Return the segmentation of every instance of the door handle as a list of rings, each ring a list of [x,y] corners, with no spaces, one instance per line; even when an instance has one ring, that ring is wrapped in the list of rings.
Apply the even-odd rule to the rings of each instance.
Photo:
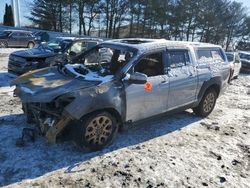
[[[168,83],[168,81],[166,80],[164,80],[160,82],[163,83],[161,84]]]

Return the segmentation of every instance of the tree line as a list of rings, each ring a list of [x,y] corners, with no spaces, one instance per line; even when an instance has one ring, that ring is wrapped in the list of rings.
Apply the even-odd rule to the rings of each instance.
[[[225,45],[227,47],[233,42],[235,38],[245,38],[250,36],[250,18],[247,14],[247,9],[242,4],[232,0],[141,0],[35,0],[31,7],[31,15],[29,18],[38,28],[57,31],[70,32],[77,29],[79,34],[90,35],[94,30],[100,36],[108,38],[119,38],[123,31],[123,37],[125,31],[125,37],[139,37],[162,38],[177,40],[199,41]]]

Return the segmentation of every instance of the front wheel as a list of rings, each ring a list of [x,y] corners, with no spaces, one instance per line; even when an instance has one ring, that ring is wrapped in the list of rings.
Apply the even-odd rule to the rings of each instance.
[[[202,99],[197,107],[193,108],[194,113],[198,115],[199,116],[205,117],[209,115],[213,110],[216,103],[217,95],[216,91],[214,89],[210,89],[206,91]]]
[[[102,149],[113,141],[117,134],[118,130],[118,124],[116,120],[110,113],[106,112],[97,112],[99,113],[94,113],[88,116],[83,118],[78,122],[77,123],[75,131],[75,138],[74,138],[78,146],[83,149],[86,148],[90,149],[90,150],[94,151]]]

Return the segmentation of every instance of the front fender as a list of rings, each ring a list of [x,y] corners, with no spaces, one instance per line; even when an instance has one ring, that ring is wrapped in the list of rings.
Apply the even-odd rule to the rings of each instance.
[[[122,121],[125,117],[125,109],[124,98],[125,98],[123,85],[121,83],[114,81],[106,83],[91,88],[87,90],[78,90],[75,94],[75,98],[73,102],[66,106],[64,110],[71,115],[71,117],[78,120],[85,115],[95,111],[104,109],[109,108],[116,110],[120,115],[122,119]]]

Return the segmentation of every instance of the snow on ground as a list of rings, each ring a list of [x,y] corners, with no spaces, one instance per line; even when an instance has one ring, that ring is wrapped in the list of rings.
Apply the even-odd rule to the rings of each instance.
[[[25,118],[22,114],[20,102],[17,98],[13,97],[13,88],[8,88],[9,82],[13,77],[6,72],[8,54],[12,49],[5,50],[5,56],[0,49],[0,61],[1,65],[0,82],[0,186],[19,187],[60,187],[64,186],[71,187],[185,187],[250,187],[250,75],[242,75],[229,86],[225,94],[219,98],[213,113],[207,118],[203,119],[196,117],[190,109],[184,112],[155,119],[133,127],[119,134],[114,144],[101,151],[89,153],[80,150],[70,142],[61,143],[54,145],[48,145],[42,137],[38,138],[34,143],[29,143],[24,147],[20,148],[15,146],[15,139],[20,136],[22,128],[29,126],[25,122]]]

